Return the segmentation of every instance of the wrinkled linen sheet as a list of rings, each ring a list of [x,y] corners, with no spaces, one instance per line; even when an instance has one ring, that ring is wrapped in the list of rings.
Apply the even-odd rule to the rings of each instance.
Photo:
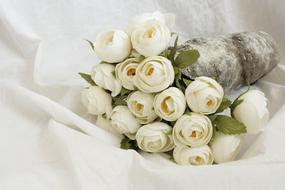
[[[137,1],[95,0],[25,0],[0,0],[0,190],[28,189],[79,190],[100,190],[123,189],[146,190],[159,189],[169,190],[178,189],[220,189],[275,189],[285,189],[285,76],[285,64],[284,60],[285,50],[285,1],[281,0],[270,1],[264,0],[243,1],[209,0],[198,1],[192,0]],[[192,167],[179,166],[160,155],[146,153],[141,155],[131,150],[119,150],[119,137],[95,125],[95,118],[87,114],[80,101],[80,90],[87,85],[76,73],[80,71],[86,72],[99,61],[83,39],[94,40],[99,31],[112,28],[124,28],[129,17],[136,14],[156,10],[176,13],[176,24],[173,30],[180,33],[182,41],[194,37],[221,34],[232,32],[264,30],[272,35],[280,45],[281,62],[271,73],[256,83],[253,87],[263,90],[269,99],[269,108],[271,112],[271,119],[263,134],[246,138],[240,156],[241,160],[219,165]],[[237,93],[233,92],[230,97],[235,98]]]

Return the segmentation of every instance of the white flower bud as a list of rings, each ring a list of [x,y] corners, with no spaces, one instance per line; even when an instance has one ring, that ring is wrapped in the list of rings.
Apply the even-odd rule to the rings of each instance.
[[[250,90],[239,98],[239,100],[242,100],[242,103],[240,104],[234,109],[233,114],[236,119],[244,124],[247,128],[247,132],[251,134],[256,134],[264,130],[265,127],[269,119],[269,112],[267,108],[267,100],[265,96],[264,97],[264,93],[258,90]]]
[[[193,112],[196,112],[206,114],[211,114],[216,112],[220,105],[223,99],[224,93],[223,88],[214,80],[208,77],[198,77],[193,82],[189,84],[185,91],[185,95],[187,103],[190,108]]]
[[[91,86],[88,88],[83,90],[81,94],[81,99],[83,104],[87,109],[89,114],[98,115],[104,114],[106,113],[109,118],[112,108],[112,99],[110,95],[105,90],[100,87],[96,86]]]
[[[208,165],[213,163],[213,155],[211,149],[206,145],[201,147],[192,148],[185,146],[179,146],[175,147],[174,152],[173,150],[173,155],[176,162],[181,165]]]
[[[100,59],[109,63],[115,63],[120,62],[127,58],[131,51],[132,46],[131,45],[130,38],[126,32],[119,30],[111,30],[113,31],[109,31],[102,33],[98,35],[94,44],[95,50],[95,52],[99,58]]]
[[[237,135],[230,135],[224,134],[220,132],[216,132],[213,142],[211,142],[211,146],[210,144],[213,153],[215,162],[220,164],[221,163],[228,162],[234,160],[238,154],[240,150],[241,142],[241,137]]]
[[[213,129],[212,124],[209,118],[208,117],[201,114],[196,113],[192,113],[188,115],[186,114],[180,117],[176,122],[173,129],[173,135],[175,143],[180,144],[187,145],[193,147],[197,147],[205,145],[207,145],[211,139],[213,134]]]
[[[130,58],[121,63],[117,64],[115,70],[117,78],[120,80],[123,87],[129,90],[134,90],[135,88],[134,83],[133,81],[136,74],[136,69],[139,63],[138,59],[134,58]]]
[[[173,83],[174,79],[174,70],[171,61],[164,57],[160,56],[153,56],[155,57],[150,57],[142,61],[137,68],[136,73],[136,75],[134,79],[134,82],[137,88],[142,91],[146,93],[150,93],[159,92],[165,89],[171,85]]]
[[[156,95],[154,101],[154,105],[155,113],[160,117],[168,121],[174,121],[181,117],[185,111],[186,107],[186,102],[185,97],[181,90],[178,90],[180,89],[173,87],[171,87]]]
[[[111,114],[111,123],[112,127],[116,129],[120,134],[124,134],[128,136],[129,138],[134,139],[136,133],[140,126],[140,125],[136,119],[129,110],[127,106],[116,106],[113,110]]]
[[[128,107],[132,113],[136,116],[137,120],[142,124],[146,124],[151,122],[155,120],[157,117],[157,115],[156,115],[153,107],[154,95],[141,92],[142,91],[137,91],[130,94],[127,99],[127,103]]]
[[[138,143],[139,148],[147,152],[165,152],[169,151],[174,148],[174,145],[172,137],[172,128],[168,125],[164,123],[160,122],[155,122],[150,124],[142,126],[138,131],[136,135],[137,145]]]
[[[122,86],[119,80],[115,78],[115,66],[110,64],[96,64],[92,69],[91,73],[91,77],[97,85],[107,90],[111,91],[111,95],[114,97],[118,95],[120,93]]]

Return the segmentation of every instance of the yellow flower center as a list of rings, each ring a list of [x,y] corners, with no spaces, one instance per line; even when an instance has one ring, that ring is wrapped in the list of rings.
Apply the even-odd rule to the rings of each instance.
[[[167,96],[162,102],[161,104],[161,108],[164,113],[169,115],[170,114],[174,112],[174,108],[172,107],[174,107],[173,102],[173,98],[172,100],[171,96]]]
[[[130,76],[135,76],[136,70],[137,69],[131,68],[127,71],[127,75]]]
[[[153,74],[154,70],[154,68],[152,67],[148,67],[146,71],[146,75],[147,75],[149,76]]]
[[[152,38],[154,36],[155,30],[154,28],[151,28],[145,32],[144,37],[148,38]]]

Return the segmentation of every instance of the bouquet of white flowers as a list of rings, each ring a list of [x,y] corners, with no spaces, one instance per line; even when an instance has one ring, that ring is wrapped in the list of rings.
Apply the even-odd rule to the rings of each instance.
[[[120,30],[112,30],[99,34],[94,42],[88,41],[95,52],[102,61],[93,67],[90,74],[78,73],[91,85],[82,91],[82,101],[89,113],[110,121],[112,128],[124,136],[121,142],[121,148],[154,153],[167,153],[172,155],[176,163],[184,165],[201,165],[233,161],[239,152],[241,141],[245,133],[257,133],[263,129],[267,122],[269,115],[267,108],[267,100],[262,92],[255,90],[249,90],[239,96],[236,100],[232,101],[224,97],[224,91],[221,85],[214,79],[202,75],[192,80],[180,72],[183,68],[196,63],[200,55],[197,49],[193,49],[177,52],[178,35],[170,32],[170,28],[174,21],[171,15],[157,12],[151,14],[147,13],[135,17],[130,21],[126,31]],[[169,45],[175,36],[173,46]]]

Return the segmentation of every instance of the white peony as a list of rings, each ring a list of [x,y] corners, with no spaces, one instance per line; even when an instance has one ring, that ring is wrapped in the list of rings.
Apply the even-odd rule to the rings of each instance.
[[[142,55],[146,56],[146,57],[158,55],[159,54],[163,51],[168,48],[171,38],[171,33],[166,25],[158,21],[154,20],[149,20],[142,25],[135,28],[132,33],[131,36],[131,41],[134,49]]]
[[[110,95],[105,90],[100,87],[96,86],[90,86],[90,87],[83,90],[81,94],[81,99],[83,104],[87,109],[88,113],[95,115],[99,115],[104,114],[106,113],[109,118],[112,110],[112,99]]]
[[[91,73],[91,77],[97,85],[107,90],[111,91],[111,95],[114,97],[118,95],[120,93],[122,86],[119,80],[115,78],[114,74],[115,72],[115,66],[110,64],[96,64],[92,69]]]
[[[142,126],[137,132],[136,137],[137,143],[140,149],[147,152],[165,152],[169,151],[174,148],[174,145],[172,137],[172,128],[168,125],[164,123],[160,122],[155,122],[150,124]]]
[[[193,112],[196,112],[206,114],[211,114],[216,112],[220,105],[222,101],[224,94],[223,87],[214,80],[208,77],[197,77],[193,82],[189,84],[185,91],[186,100],[188,105]]]
[[[155,113],[160,117],[168,121],[173,121],[177,120],[180,116],[182,116],[185,111],[186,107],[186,102],[185,97],[183,93],[180,89],[173,87],[171,87],[156,95],[154,101],[154,105]]]
[[[192,148],[185,146],[178,146],[174,148],[173,155],[174,159],[178,164],[183,165],[207,165],[212,164],[214,159],[213,156],[211,149],[206,145],[203,146],[194,148]]]
[[[213,127],[211,122],[209,118],[208,117],[201,114],[195,113],[191,113],[188,115],[186,114],[180,117],[176,122],[173,129],[173,134],[174,142],[179,145],[180,144],[187,145],[192,147],[196,147],[203,146],[207,144],[208,144],[212,137],[213,133]]]
[[[127,106],[116,106],[113,110],[111,114],[111,123],[112,127],[116,129],[120,134],[124,134],[129,137],[129,138],[134,140],[135,139],[135,135],[140,126],[140,125],[136,119],[129,110]]]
[[[256,134],[261,131],[263,131],[269,119],[269,112],[267,108],[267,100],[265,96],[264,97],[264,93],[258,90],[250,90],[239,98],[239,100],[243,100],[241,104],[240,104],[234,109],[233,114],[234,117],[241,122],[247,127],[247,132],[251,134]]]
[[[136,16],[131,19],[128,24],[127,29],[128,33],[130,34],[136,29],[139,27],[143,26],[145,23],[151,20],[159,21],[161,23],[165,25],[170,28],[174,25],[175,19],[175,15],[170,13],[168,13],[164,14],[158,11],[156,11],[152,13],[144,13]]]
[[[159,92],[165,89],[173,83],[174,79],[174,70],[170,60],[164,57],[160,56],[153,56],[155,57],[150,57],[142,61],[137,68],[136,73],[136,75],[134,79],[134,83],[138,89],[144,92],[149,93]]]
[[[129,90],[134,90],[135,88],[133,81],[136,74],[136,69],[139,63],[138,59],[134,58],[130,58],[121,63],[117,64],[115,70],[117,78],[120,80],[123,87]]]
[[[231,161],[235,159],[238,154],[240,150],[241,141],[241,137],[237,135],[230,135],[224,134],[220,132],[216,132],[215,136],[213,140],[210,145],[214,156],[214,159],[216,163],[222,163]]]
[[[154,95],[141,92],[142,91],[137,91],[130,94],[127,99],[127,104],[130,111],[135,115],[137,119],[141,124],[145,124],[149,123],[153,121],[157,118],[157,115],[156,115],[153,107]]]
[[[130,38],[126,32],[119,30],[111,30],[113,31],[109,31],[102,33],[100,33],[96,38],[96,40],[94,44],[95,52],[99,58],[100,59],[107,62],[111,63],[115,63],[120,62],[127,58],[130,53],[132,48]]]

